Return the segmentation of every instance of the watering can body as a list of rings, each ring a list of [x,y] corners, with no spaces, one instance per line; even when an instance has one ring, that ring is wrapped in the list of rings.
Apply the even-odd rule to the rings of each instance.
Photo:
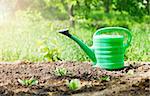
[[[93,36],[93,46],[90,48],[79,39],[76,37],[68,33],[68,31],[60,31],[65,35],[66,35],[72,39],[77,43],[79,44],[79,45],[85,52],[93,62],[93,64],[95,67],[99,67],[110,70],[116,69],[120,69],[124,67],[124,58],[125,50],[130,44],[132,37],[129,30],[125,28],[119,27],[105,27],[107,28],[102,28],[96,31]],[[124,36],[120,35],[109,35],[103,34],[107,32],[107,33],[112,32],[119,32],[124,33],[124,32],[128,35],[128,39],[126,44],[124,44]]]
[[[99,36],[95,36],[93,39],[93,47],[92,47],[96,57],[96,65],[94,66],[99,66],[106,69],[116,69],[123,68],[124,66],[124,53],[125,49],[123,44],[124,38],[123,36],[119,36],[105,35],[101,35]]]

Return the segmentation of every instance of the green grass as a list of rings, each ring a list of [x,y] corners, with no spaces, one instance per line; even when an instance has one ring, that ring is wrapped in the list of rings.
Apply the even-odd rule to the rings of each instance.
[[[34,61],[32,62],[41,61],[56,61],[61,59],[62,60],[83,61],[90,61],[86,54],[77,46],[77,44],[68,38],[58,33],[57,31],[64,28],[68,27],[69,25],[68,21],[49,21],[44,19],[39,15],[30,14],[26,15],[24,12],[24,14],[20,16],[20,14],[19,14],[17,19],[12,20],[12,19],[5,20],[5,23],[3,22],[0,23],[0,61],[8,61],[25,60]],[[150,61],[150,43],[149,45],[150,39],[150,24],[142,23],[135,23],[131,25],[129,29],[132,31],[133,38],[131,46],[130,46],[126,52],[125,59],[125,60],[132,61]],[[95,31],[96,31],[96,28],[92,27],[86,27],[82,24],[77,24],[74,28],[70,28],[71,33],[77,35],[77,37],[81,38],[84,42],[90,46],[92,45],[92,36]],[[112,22],[110,26],[114,26]],[[115,20],[114,23],[116,22]],[[119,21],[122,22],[124,21]],[[109,23],[108,21],[107,24]]]
[[[127,55],[126,53],[126,57],[128,60],[141,61],[150,61],[150,24],[146,24],[143,23],[139,24],[133,25],[132,29],[131,29],[133,37],[132,44],[132,46],[128,48]]]

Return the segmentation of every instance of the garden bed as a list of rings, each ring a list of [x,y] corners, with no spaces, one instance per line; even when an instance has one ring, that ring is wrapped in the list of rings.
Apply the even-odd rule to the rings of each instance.
[[[136,62],[127,62],[125,68],[121,70],[109,71],[98,68],[93,68],[90,63],[86,62],[83,63],[79,62],[56,62],[50,63],[52,62],[44,63],[19,62],[11,63],[1,62],[0,65],[0,96],[64,96],[68,95],[81,96],[122,96],[126,95],[127,96],[131,95],[136,96],[148,96],[150,93],[150,62],[144,62],[140,63]],[[38,82],[38,84],[32,86],[28,86],[22,85],[18,82],[18,79],[25,80],[25,79],[29,79],[31,78],[35,78]],[[72,79],[76,79],[80,80],[81,85],[79,86],[81,87],[76,90],[70,90],[67,85]],[[68,71],[67,72],[66,74],[62,76],[57,76],[56,71],[56,69],[60,68],[64,68]]]

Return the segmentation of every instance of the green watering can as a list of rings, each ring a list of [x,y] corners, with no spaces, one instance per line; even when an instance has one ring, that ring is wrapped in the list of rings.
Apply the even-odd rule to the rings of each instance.
[[[132,37],[129,30],[125,28],[119,27],[105,27],[107,28],[102,28],[96,31],[93,36],[93,46],[90,48],[79,39],[76,37],[70,34],[68,30],[62,30],[58,32],[61,33],[67,36],[73,40],[80,46],[93,62],[93,65],[97,67],[100,67],[104,69],[112,70],[116,69],[120,69],[124,67],[124,58],[125,50],[128,46],[129,47]],[[128,39],[126,44],[122,43],[124,42],[124,36],[120,35],[107,35],[102,33],[104,33],[108,32],[124,32],[128,35]]]

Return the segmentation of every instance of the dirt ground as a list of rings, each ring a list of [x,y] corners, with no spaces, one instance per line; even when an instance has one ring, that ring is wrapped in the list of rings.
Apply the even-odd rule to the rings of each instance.
[[[126,66],[124,69],[120,70],[108,71],[103,69],[97,68],[93,68],[89,62],[56,62],[38,63],[34,63],[23,61],[20,61],[12,63],[6,62],[0,62],[0,96],[71,96],[123,96],[150,96],[150,62],[126,62]],[[81,85],[80,89],[73,91],[69,90],[69,89],[66,84],[66,82],[71,80],[72,79],[78,79],[81,81]],[[22,86],[18,81],[18,79],[28,79],[32,77],[38,80],[38,84],[33,86]],[[66,68],[67,70],[67,75],[62,77],[59,77],[55,75],[54,70],[56,70],[56,68]],[[100,80],[105,76],[109,76],[111,80]]]

